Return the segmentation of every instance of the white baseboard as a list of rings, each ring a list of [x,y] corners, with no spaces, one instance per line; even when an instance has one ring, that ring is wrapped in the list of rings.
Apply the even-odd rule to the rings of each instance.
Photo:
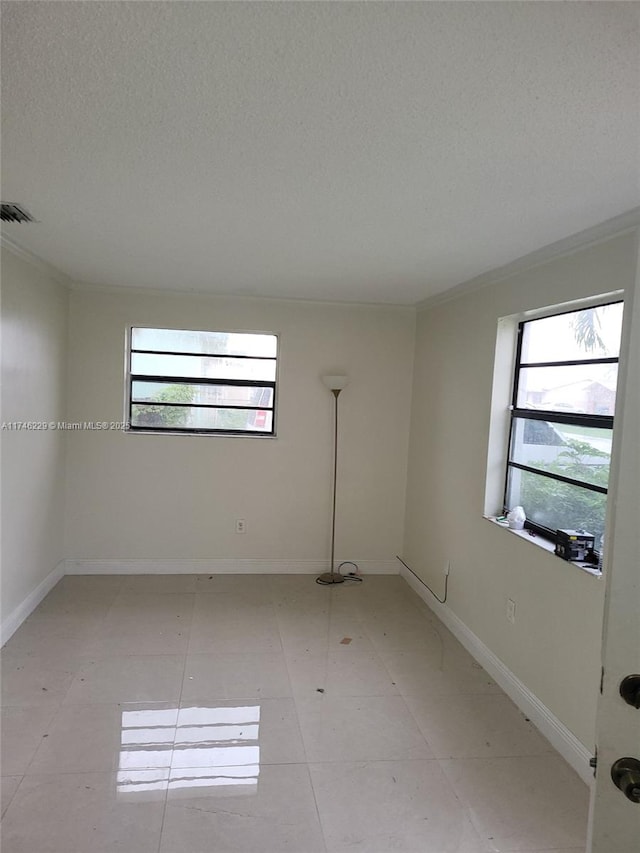
[[[2,623],[0,631],[0,644],[4,645],[20,626],[64,575],[65,571],[65,562],[63,559],[47,576],[11,613]]]
[[[70,575],[137,574],[319,574],[328,570],[327,560],[255,559],[230,559],[177,560],[155,559],[88,560],[70,559],[65,560],[65,573]],[[356,561],[362,574],[399,574],[399,565],[396,560],[383,561],[364,560]],[[350,571],[353,567],[349,565],[344,567],[343,572]]]
[[[437,601],[411,571],[401,564],[400,574],[410,586],[498,684],[517,706],[533,723],[541,733],[589,786],[594,783],[593,772],[589,765],[591,753],[573,734],[529,689],[459,618],[448,606]]]

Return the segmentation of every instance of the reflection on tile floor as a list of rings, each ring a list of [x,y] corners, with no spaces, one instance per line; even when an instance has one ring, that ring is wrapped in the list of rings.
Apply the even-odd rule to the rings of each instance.
[[[399,576],[374,576],[362,583],[320,588],[309,575],[240,576],[65,577],[2,650],[2,853],[195,853],[237,851],[308,853],[356,850],[366,853],[501,853],[584,850],[588,803],[587,788]]]

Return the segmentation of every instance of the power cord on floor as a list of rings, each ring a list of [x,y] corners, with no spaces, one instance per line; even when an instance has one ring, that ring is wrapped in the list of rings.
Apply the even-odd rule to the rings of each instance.
[[[350,572],[344,575],[345,579],[358,582],[362,582],[363,578],[358,575],[359,569],[358,565],[351,561],[345,561],[338,565],[338,573],[343,566],[348,565],[354,566],[355,572]]]
[[[341,575],[345,581],[363,582],[363,578],[358,575],[359,568],[357,564],[352,561],[344,561],[339,564],[335,573]],[[341,567],[349,565],[354,567],[355,571],[342,575],[340,571]],[[334,585],[333,583],[324,581],[319,577],[315,581],[320,585]]]
[[[446,603],[448,592],[448,580],[449,572],[447,571],[445,578],[444,598],[440,598],[425,582],[422,578],[420,578],[399,556],[395,556],[411,573],[431,594],[436,600],[442,604]]]

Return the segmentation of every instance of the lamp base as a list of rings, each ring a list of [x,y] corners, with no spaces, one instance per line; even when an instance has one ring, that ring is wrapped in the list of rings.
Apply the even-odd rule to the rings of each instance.
[[[316,581],[320,584],[327,585],[343,583],[346,579],[338,572],[326,572],[317,577]]]

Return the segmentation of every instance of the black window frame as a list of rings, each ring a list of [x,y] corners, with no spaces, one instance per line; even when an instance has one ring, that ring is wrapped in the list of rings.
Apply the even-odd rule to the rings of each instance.
[[[251,438],[276,438],[277,391],[280,343],[278,334],[270,331],[245,331],[213,329],[179,329],[175,328],[137,325],[128,328],[126,368],[127,367],[126,393],[126,431],[132,433],[232,436]],[[260,405],[210,404],[149,401],[148,406],[164,406],[174,408],[196,408],[250,411],[271,411],[271,429],[252,429],[184,427],[174,424],[163,426],[158,424],[144,425],[133,424],[132,407],[140,404],[133,400],[133,384],[136,380],[148,383],[194,386],[208,385],[217,386],[269,388],[272,394],[271,405]],[[136,329],[167,331],[182,331],[209,334],[237,334],[262,336],[267,335],[276,339],[276,356],[262,356],[250,354],[209,353],[142,348],[133,346],[133,334]],[[220,377],[164,376],[146,373],[133,373],[132,368],[133,354],[181,356],[218,359],[223,358],[229,361],[255,360],[273,362],[276,379],[268,380],[231,379]]]
[[[614,416],[580,413],[570,413],[549,409],[540,410],[518,407],[520,373],[523,369],[545,367],[565,367],[601,364],[619,364],[620,356],[561,360],[538,362],[522,362],[522,351],[525,328],[528,324],[544,319],[612,305],[624,304],[624,299],[616,299],[608,302],[601,302],[529,318],[518,323],[515,360],[513,375],[509,430],[503,497],[503,513],[506,514],[510,508],[507,503],[510,471],[514,468],[605,495],[608,500],[608,488],[517,462],[512,461],[514,425],[518,419],[575,425],[609,430],[613,436]],[[557,537],[556,529],[552,529],[539,524],[527,518],[524,525],[526,529],[545,538],[555,542]],[[599,541],[594,542],[594,556],[599,557]]]

